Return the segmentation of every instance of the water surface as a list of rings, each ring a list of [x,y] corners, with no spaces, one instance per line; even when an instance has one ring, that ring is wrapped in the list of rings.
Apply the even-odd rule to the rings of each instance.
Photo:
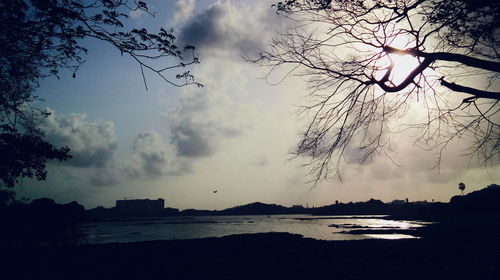
[[[236,234],[275,232],[287,232],[321,240],[355,240],[371,238],[397,239],[406,238],[417,238],[409,234],[398,233],[390,234],[387,230],[411,230],[424,226],[429,223],[416,221],[400,221],[384,219],[385,215],[331,216],[287,215],[260,215],[256,216],[211,216],[150,218],[86,223],[79,225],[84,233],[86,243],[131,242],[153,240],[191,239],[196,238],[219,237]],[[352,229],[358,233],[366,230],[367,234],[349,234]],[[381,230],[380,235],[375,232]]]

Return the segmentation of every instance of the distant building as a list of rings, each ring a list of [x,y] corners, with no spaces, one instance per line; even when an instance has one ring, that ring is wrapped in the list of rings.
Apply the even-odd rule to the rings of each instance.
[[[428,204],[428,201],[426,200],[422,201],[414,201],[413,204],[419,205],[423,205]]]
[[[393,200],[393,201],[389,203],[394,204],[404,204],[405,202],[405,200],[401,200],[395,199],[397,200]]]
[[[139,216],[150,215],[161,214],[164,209],[165,203],[164,199],[160,198],[155,200],[145,199],[141,199],[117,200],[115,209],[118,213],[122,215],[133,216]]]

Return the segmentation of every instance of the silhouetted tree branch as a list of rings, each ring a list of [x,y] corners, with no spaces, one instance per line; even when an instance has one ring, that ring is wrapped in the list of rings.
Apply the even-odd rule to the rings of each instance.
[[[145,2],[133,0],[1,0],[0,5],[0,88],[0,150],[2,154],[0,161],[0,186],[13,187],[21,177],[34,177],[42,181],[46,175],[45,165],[47,160],[52,159],[64,160],[70,158],[67,147],[57,149],[43,139],[43,133],[38,127],[39,121],[48,115],[30,105],[38,99],[34,93],[41,79],[51,75],[59,77],[61,69],[67,69],[73,72],[71,77],[76,78],[76,72],[83,63],[87,50],[82,44],[82,40],[87,38],[100,40],[113,46],[123,55],[127,55],[138,63],[144,84],[147,90],[145,70],[149,70],[169,84],[178,87],[188,85],[202,86],[188,70],[182,70],[179,74],[171,76],[170,69],[182,69],[199,62],[193,46],[186,46],[184,52],[176,46],[173,31],[160,28],[159,33],[152,33],[145,29],[126,29],[124,21],[128,18],[130,12],[139,10],[153,16]]]
[[[448,82],[443,79],[440,79],[442,85],[453,91],[466,93],[475,96],[472,98],[484,98],[497,99],[498,101],[500,94],[500,92],[493,92],[475,89],[475,88],[463,86],[453,83]],[[469,98],[464,99],[464,101],[470,102],[469,101],[470,96]]]
[[[311,158],[310,165],[314,183],[329,177],[333,167],[335,175],[340,176],[340,165],[344,160],[364,162],[376,154],[391,152],[390,132],[401,130],[400,120],[405,117],[411,106],[424,108],[423,121],[410,125],[419,129],[420,135],[416,143],[424,148],[437,151],[440,155],[436,164],[440,164],[442,152],[452,140],[464,138],[473,139],[466,155],[477,156],[481,163],[486,164],[499,159],[500,136],[499,93],[489,88],[497,88],[500,71],[499,41],[500,7],[491,1],[447,0],[374,0],[368,1],[332,0],[288,0],[276,4],[277,13],[289,18],[295,25],[276,37],[269,49],[261,51],[260,56],[250,61],[266,66],[277,72],[288,65],[292,66],[295,75],[306,78],[309,83],[311,103],[302,107],[312,117],[294,154]],[[397,62],[400,56],[412,58],[413,68],[404,73],[404,66]],[[477,88],[477,84],[481,84],[484,88]]]

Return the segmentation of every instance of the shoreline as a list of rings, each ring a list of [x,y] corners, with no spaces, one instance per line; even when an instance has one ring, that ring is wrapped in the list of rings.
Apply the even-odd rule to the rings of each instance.
[[[3,248],[3,254],[7,259],[1,262],[2,271],[14,272],[12,279],[199,279],[469,279],[500,279],[500,224],[489,216],[481,218],[473,216],[443,221],[439,224],[419,231],[421,239],[382,240],[378,239],[335,241],[318,240],[288,233],[267,233],[245,234],[197,239],[148,241],[125,243],[94,244],[58,247],[33,247]]]
[[[15,279],[150,279],[162,277],[168,279],[319,279],[324,278],[349,279],[495,279],[499,276],[498,255],[491,246],[475,246],[468,244],[463,245],[410,239],[396,240],[385,240],[375,239],[351,241],[322,241],[287,233],[265,233],[255,234],[233,235],[219,238],[119,243],[65,247],[22,249],[10,253],[9,269],[17,271]]]
[[[221,237],[236,234],[278,232],[286,232],[298,234],[320,240],[338,240],[351,239],[355,240],[373,238],[397,239],[397,236],[385,236],[391,234],[398,234],[400,238],[414,238],[412,229],[422,226],[421,221],[411,221],[407,220],[403,223],[390,220],[386,222],[385,216],[378,215],[360,216],[353,215],[341,216],[323,216],[297,215],[291,215],[227,216],[202,216],[190,217],[195,220],[183,220],[164,218],[150,218],[141,219],[82,223],[79,227],[82,233],[82,244],[101,244],[117,242],[129,242],[202,238],[211,237]],[[362,222],[367,219],[376,219],[373,221]]]
[[[468,230],[468,228],[480,228],[488,227],[491,221],[500,220],[500,215],[496,214],[491,214],[487,215],[442,215],[418,217],[414,216],[405,216],[371,215],[367,216],[347,215],[347,217],[358,219],[371,218],[393,221],[401,221],[411,223],[421,224],[423,226],[411,226],[407,228],[389,225],[375,227],[352,224],[332,224],[328,227],[334,228],[338,231],[330,233],[337,235],[346,235],[359,236],[349,240],[374,239],[384,239],[389,240],[409,238],[424,238],[443,235],[449,235],[445,238],[454,238],[456,232],[467,232],[467,235],[474,236],[482,232],[476,232]],[[85,241],[79,244],[108,244],[117,242],[122,243],[162,240],[177,240],[195,239],[215,237],[219,238],[237,234],[247,234],[274,232],[272,229],[268,231],[229,232],[224,235],[217,234],[211,235],[198,235],[174,238],[168,237],[165,239],[159,236],[155,239],[148,238],[144,239],[134,238],[119,240],[123,238],[113,239],[103,242]],[[293,217],[297,215],[273,215],[280,216],[276,219],[311,220],[340,219],[345,216],[323,216]],[[290,231],[291,234],[303,234],[305,238],[311,238],[319,240],[347,240],[343,238],[330,238],[305,234],[299,231]],[[151,217],[142,219],[132,219],[108,221],[91,222],[89,224],[103,222],[144,221],[159,220],[165,219],[160,217]],[[222,223],[219,221],[201,221],[194,224],[203,224],[210,223],[215,224]],[[383,237],[380,235],[403,235],[407,237]],[[192,217],[184,217],[181,219],[198,218],[201,216],[194,216]],[[95,225],[81,227],[84,228],[95,228]],[[135,234],[139,234],[139,232],[132,232],[131,235]],[[213,216],[203,216],[208,218]],[[258,215],[261,216],[270,216],[266,215]]]

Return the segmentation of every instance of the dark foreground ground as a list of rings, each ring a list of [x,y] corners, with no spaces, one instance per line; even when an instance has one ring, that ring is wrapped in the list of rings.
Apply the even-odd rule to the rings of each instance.
[[[283,233],[254,234],[192,240],[160,241],[120,244],[90,245],[50,248],[1,248],[0,279],[500,279],[500,221],[498,216],[488,217],[469,217],[441,218],[440,224],[418,232],[422,239],[404,240],[324,241],[304,238],[298,235]]]

